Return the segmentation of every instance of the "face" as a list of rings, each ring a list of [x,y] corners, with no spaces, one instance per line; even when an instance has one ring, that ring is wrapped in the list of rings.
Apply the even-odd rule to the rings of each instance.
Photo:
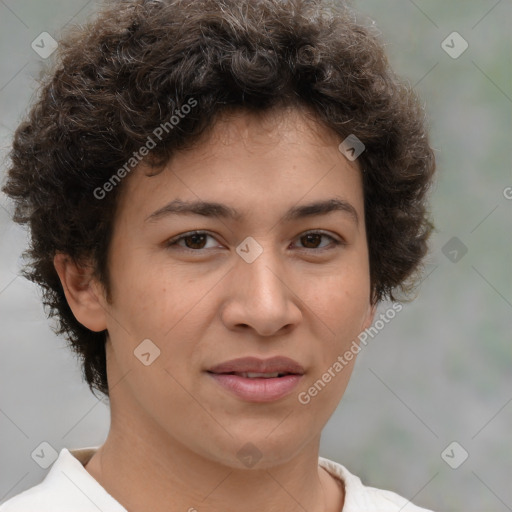
[[[357,340],[358,334],[371,324],[369,269],[360,168],[338,152],[339,138],[296,111],[281,113],[262,119],[245,113],[221,119],[207,138],[191,150],[178,152],[159,175],[149,177],[141,166],[123,184],[110,251],[112,302],[103,304],[108,332],[107,355],[112,415],[122,418],[148,439],[172,439],[195,454],[232,467],[244,467],[238,450],[257,450],[260,468],[291,459],[316,440],[340,400],[350,377],[354,359],[333,370],[336,362]],[[277,356],[294,360],[296,368],[286,367],[293,375],[268,379],[226,374],[229,366],[210,374],[217,365],[246,357],[267,361]],[[185,206],[198,202],[218,204],[214,207],[201,206],[190,212]],[[267,371],[284,369],[278,360],[277,366],[260,367]]]

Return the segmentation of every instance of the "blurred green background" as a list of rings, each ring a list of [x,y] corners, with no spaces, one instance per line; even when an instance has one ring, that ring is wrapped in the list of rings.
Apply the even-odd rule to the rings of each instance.
[[[512,292],[512,188],[512,86],[512,2],[508,0],[387,0],[351,0],[364,23],[375,23],[394,69],[413,85],[424,103],[438,164],[438,178],[432,194],[432,213],[437,227],[418,298],[406,306],[361,352],[345,397],[324,430],[320,454],[343,464],[367,485],[393,490],[421,506],[441,511],[512,511],[512,351],[511,344]],[[41,306],[38,289],[17,275],[20,255],[26,244],[26,234],[8,219],[11,208],[5,196],[0,197],[0,321],[2,325],[0,371],[0,459],[0,502],[41,481],[45,473],[29,455],[42,440],[57,448],[91,446],[103,443],[109,424],[108,409],[92,395],[81,379],[77,364],[61,340],[52,333]],[[97,9],[99,2],[79,0],[6,0],[0,1],[0,143],[3,157],[34,90],[36,77],[45,70],[45,61],[30,46],[43,30],[57,39],[65,25],[83,22]],[[469,457],[454,470],[446,462],[460,461],[465,450]],[[457,445],[443,452],[454,440]],[[454,58],[466,44],[468,49]]]

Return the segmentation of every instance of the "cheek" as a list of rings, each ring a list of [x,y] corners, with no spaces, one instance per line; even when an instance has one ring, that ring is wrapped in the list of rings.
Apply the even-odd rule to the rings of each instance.
[[[194,342],[198,337],[198,330],[210,313],[206,310],[209,301],[202,300],[213,285],[208,278],[200,283],[193,283],[177,269],[164,269],[160,266],[148,264],[147,259],[145,266],[141,268],[134,262],[119,268],[116,277],[118,283],[122,283],[118,288],[111,311],[109,329],[117,360],[123,373],[129,370],[135,370],[132,378],[140,378],[157,389],[159,379],[168,379],[167,370],[181,382],[194,361],[198,357]],[[133,356],[142,351],[139,347],[144,341],[150,353],[159,354],[149,366],[144,366]]]
[[[351,266],[324,276],[312,277],[304,280],[300,297],[304,297],[304,303],[314,314],[317,320],[321,320],[323,327],[323,337],[329,337],[334,340],[341,340],[349,336],[357,335],[362,329],[369,308],[370,298],[370,287],[368,269],[361,266]]]
[[[163,270],[161,263],[156,263],[154,254],[149,253],[146,247],[139,247],[132,245],[126,240],[116,239],[113,245],[111,279],[115,286],[113,290],[113,307],[116,314],[123,317],[124,321],[132,325],[137,334],[149,337],[156,334],[155,323],[166,322],[171,327],[173,318],[169,316],[177,309],[167,306],[172,302],[179,305],[181,301],[176,297],[183,288],[179,283],[179,272],[173,272],[173,269]],[[152,332],[141,332],[149,328]],[[159,324],[160,329],[165,327]]]

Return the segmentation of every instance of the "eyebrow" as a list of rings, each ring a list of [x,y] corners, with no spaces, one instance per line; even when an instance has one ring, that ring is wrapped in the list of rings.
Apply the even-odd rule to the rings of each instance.
[[[184,201],[177,199],[170,202],[161,208],[150,214],[145,220],[145,222],[153,222],[170,215],[182,215],[193,214],[213,218],[228,219],[238,221],[243,220],[244,215],[239,212],[235,209],[224,204],[216,202],[208,202],[200,200],[196,201]],[[356,210],[350,203],[345,200],[336,198],[320,201],[292,207],[285,214],[281,221],[287,222],[315,216],[326,215],[332,212],[340,211],[349,215],[357,225],[360,221]]]

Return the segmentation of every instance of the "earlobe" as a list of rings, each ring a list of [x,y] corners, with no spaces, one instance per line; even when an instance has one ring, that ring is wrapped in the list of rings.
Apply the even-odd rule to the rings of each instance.
[[[367,329],[372,325],[375,315],[377,307],[377,306],[378,305],[374,304],[373,305],[369,305],[367,315],[362,329],[363,331]]]
[[[92,331],[99,332],[107,329],[105,305],[104,296],[100,294],[101,287],[95,286],[95,282],[91,266],[78,266],[69,255],[58,252],[54,258],[54,265],[60,279],[65,295],[67,301],[76,319],[83,325]]]

